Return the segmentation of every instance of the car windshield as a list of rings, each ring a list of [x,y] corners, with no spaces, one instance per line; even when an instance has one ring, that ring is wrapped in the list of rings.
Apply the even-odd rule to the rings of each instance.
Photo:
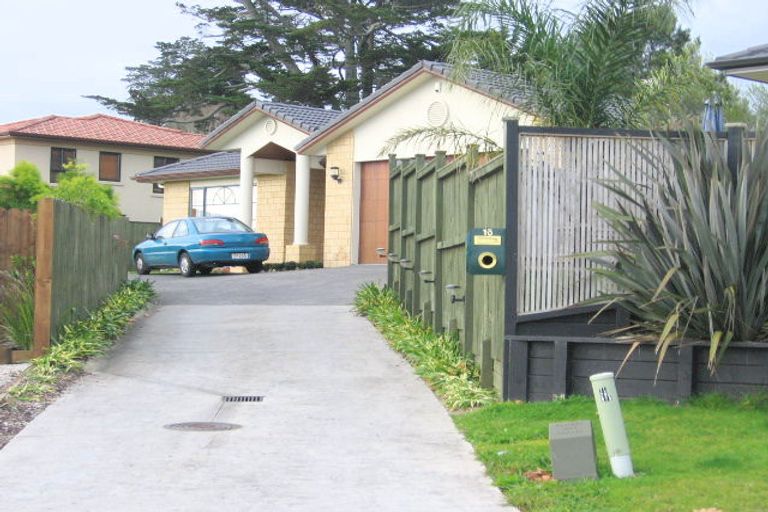
[[[234,232],[253,232],[250,228],[238,220],[231,218],[205,217],[191,219],[193,222],[199,234],[221,233]]]

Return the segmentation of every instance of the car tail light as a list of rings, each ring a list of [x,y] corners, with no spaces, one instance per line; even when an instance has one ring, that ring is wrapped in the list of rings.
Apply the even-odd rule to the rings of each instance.
[[[221,240],[217,239],[205,239],[200,242],[201,247],[202,246],[223,246],[224,244],[225,243]]]
[[[256,239],[254,243],[257,245],[265,245],[269,243],[269,241],[267,237],[265,236],[261,236]]]

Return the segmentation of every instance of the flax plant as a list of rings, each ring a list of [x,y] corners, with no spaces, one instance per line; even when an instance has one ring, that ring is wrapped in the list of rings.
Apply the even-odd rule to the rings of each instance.
[[[646,187],[633,183],[616,170],[616,179],[602,184],[617,197],[614,205],[595,204],[600,215],[612,228],[616,236],[608,242],[608,251],[589,255],[598,265],[593,271],[621,290],[602,293],[600,300],[609,304],[618,304],[630,312],[634,322],[630,328],[640,340],[655,342],[660,366],[670,346],[692,340],[709,340],[709,369],[713,372],[732,341],[766,341],[768,272],[768,133],[758,134],[753,153],[744,145],[742,162],[733,173],[729,168],[725,152],[712,135],[691,128],[678,140],[662,139],[667,158],[644,153],[655,186]]]

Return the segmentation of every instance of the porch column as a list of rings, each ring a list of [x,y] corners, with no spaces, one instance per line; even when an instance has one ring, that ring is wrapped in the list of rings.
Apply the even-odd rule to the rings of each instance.
[[[308,245],[308,240],[309,208],[310,193],[310,157],[306,155],[301,155],[297,154],[295,165],[295,191],[294,214],[294,234],[293,245]]]
[[[253,192],[254,170],[255,162],[254,158],[245,155],[241,155],[240,170],[240,220],[249,227],[253,227]]]

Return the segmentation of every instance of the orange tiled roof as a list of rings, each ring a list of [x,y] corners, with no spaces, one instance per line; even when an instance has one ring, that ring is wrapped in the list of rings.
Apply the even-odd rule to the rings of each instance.
[[[200,144],[204,136],[175,129],[156,126],[101,114],[79,117],[68,117],[55,115],[4,124],[0,124],[0,136],[32,137],[66,139],[114,144],[181,149],[200,150]]]

